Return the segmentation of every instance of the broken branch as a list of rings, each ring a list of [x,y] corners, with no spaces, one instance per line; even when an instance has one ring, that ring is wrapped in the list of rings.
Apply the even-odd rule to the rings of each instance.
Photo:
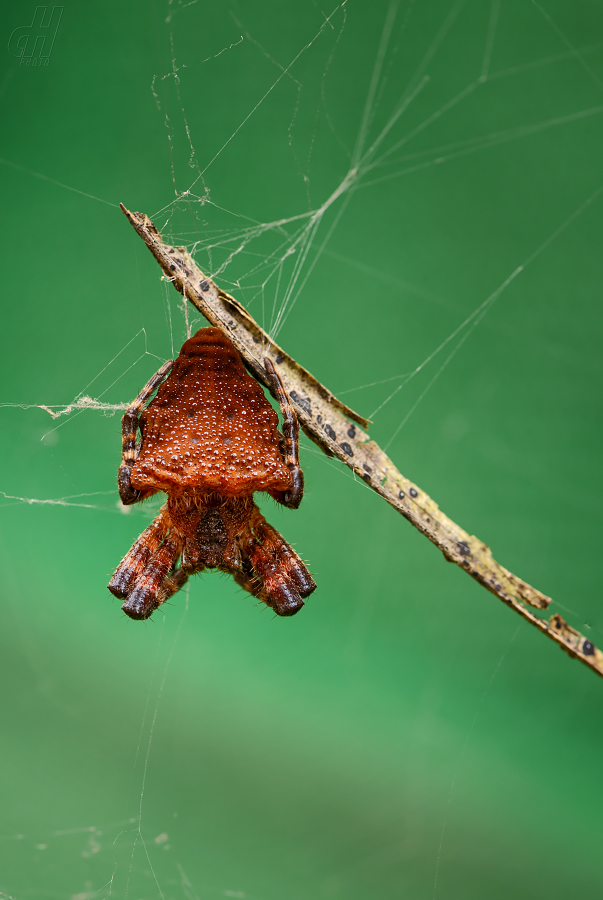
[[[495,561],[488,546],[474,536],[470,535],[445,515],[428,495],[399,472],[387,455],[367,434],[369,422],[340,401],[271,339],[239,302],[223,291],[200,270],[186,249],[173,247],[163,241],[158,231],[146,215],[128,210],[120,203],[121,209],[160,265],[167,280],[204,315],[209,322],[227,334],[256,378],[270,389],[263,362],[267,356],[276,366],[305,433],[329,455],[340,459],[442,551],[446,559],[456,564],[569,654],[603,677],[603,654],[593,643],[571,627],[557,614],[545,621],[523,605],[545,610],[552,600]]]

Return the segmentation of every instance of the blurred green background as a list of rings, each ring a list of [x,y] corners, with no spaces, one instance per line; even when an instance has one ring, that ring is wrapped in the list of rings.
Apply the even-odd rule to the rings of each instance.
[[[603,195],[567,221],[602,186],[603,12],[601,2],[441,0],[390,7],[384,0],[352,0],[339,7],[309,0],[66,4],[48,63],[24,64],[11,34],[33,22],[34,4],[3,7],[1,64],[3,237],[1,555],[0,897],[153,900],[228,896],[253,900],[558,898],[603,893],[600,804],[603,685],[466,576],[346,469],[303,442],[306,499],[297,513],[263,500],[266,515],[307,561],[320,587],[294,619],[277,620],[227,578],[208,573],[145,624],[126,619],[104,585],[153,512],[151,505],[122,514],[114,485],[120,453],[120,415],[86,410],[55,420],[35,405],[67,404],[82,393],[112,404],[129,400],[185,337],[181,302],[115,204],[148,213],[174,242],[196,248],[197,261],[268,326],[283,300],[299,251],[284,261],[278,294],[276,262],[293,246],[294,224],[243,239],[241,229],[318,209],[342,182],[359,135],[375,61],[383,65],[366,123],[365,149],[387,127],[417,69],[430,78],[379,146],[390,155],[329,208],[309,250],[278,342],[344,400],[367,416],[475,310],[565,223],[569,223],[504,291],[425,393],[467,327],[375,415],[371,435],[385,446],[414,407],[387,450],[403,473],[424,488],[453,519],[488,543],[501,563],[556,599],[553,610],[602,645],[600,579],[601,222]],[[28,503],[64,497],[68,505]],[[380,54],[384,24],[392,35]]]

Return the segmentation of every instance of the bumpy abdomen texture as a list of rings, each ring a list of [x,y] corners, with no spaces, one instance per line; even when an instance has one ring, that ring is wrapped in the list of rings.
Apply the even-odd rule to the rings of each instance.
[[[141,415],[142,449],[131,473],[132,486],[140,490],[155,488],[169,490],[176,486],[183,488],[196,487],[233,496],[260,491],[282,491],[291,488],[291,474],[280,457],[277,432],[278,418],[259,385],[246,371],[234,346],[219,329],[209,327],[200,330],[184,344],[168,378],[160,387],[155,398]]]

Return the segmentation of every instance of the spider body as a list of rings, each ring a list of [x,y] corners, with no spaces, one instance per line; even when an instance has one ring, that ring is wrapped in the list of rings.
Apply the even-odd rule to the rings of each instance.
[[[147,619],[156,608],[183,585],[191,574],[215,567],[232,575],[238,583],[281,615],[293,615],[316,586],[305,565],[283,538],[265,521],[253,499],[255,491],[264,491],[285,506],[298,507],[303,495],[303,476],[298,464],[298,424],[281,381],[269,359],[264,364],[283,413],[283,435],[278,432],[278,417],[257,382],[249,376],[234,345],[218,328],[202,328],[184,344],[178,358],[163,365],[122,418],[123,454],[118,476],[119,494],[124,504],[136,503],[162,490],[168,495],[168,502],[124,558],[107,587],[116,596],[125,600],[122,608],[131,618]],[[144,408],[157,386],[157,396]],[[140,444],[135,443],[140,428]]]

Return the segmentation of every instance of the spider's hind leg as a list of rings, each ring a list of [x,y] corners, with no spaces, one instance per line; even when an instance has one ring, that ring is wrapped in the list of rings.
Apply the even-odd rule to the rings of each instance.
[[[174,361],[169,359],[150,380],[133,403],[126,410],[122,419],[122,460],[118,473],[118,487],[121,500],[124,505],[129,505],[149,496],[148,492],[142,492],[133,488],[131,482],[131,469],[137,457],[137,449],[136,440],[140,416],[144,406],[172,366]]]
[[[283,419],[282,430],[282,444],[281,451],[284,461],[292,476],[292,487],[288,491],[271,494],[277,501],[286,506],[294,509],[298,508],[303,497],[304,487],[303,473],[299,465],[299,424],[296,415],[281,379],[272,362],[269,358],[265,358],[264,363],[265,370],[271,381],[272,391],[279,403]]]
[[[280,616],[291,616],[298,612],[304,604],[304,599],[315,590],[316,585],[307,568],[297,554],[275,529],[267,523],[257,509],[251,520],[249,529],[240,538],[243,561],[241,568],[233,573],[235,580],[248,591],[268,605]]]

